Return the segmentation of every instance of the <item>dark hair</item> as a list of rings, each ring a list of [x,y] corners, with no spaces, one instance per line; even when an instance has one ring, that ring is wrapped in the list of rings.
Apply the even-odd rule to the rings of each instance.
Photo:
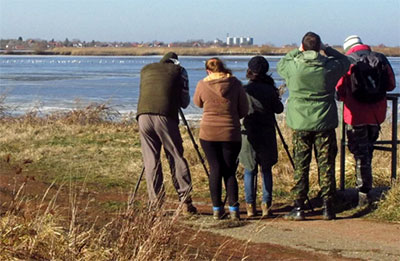
[[[320,36],[312,32],[307,32],[304,36],[302,40],[303,49],[306,51],[309,50],[313,50],[318,52],[320,51],[321,41]]]
[[[261,82],[269,84],[275,87],[275,83],[273,79],[270,75],[266,74],[267,73],[258,74],[254,72],[249,69],[247,69],[246,77],[250,80],[256,82]]]
[[[232,72],[230,69],[226,68],[223,62],[218,58],[214,57],[215,58],[210,58],[210,59],[206,61],[205,66],[206,70],[208,70],[212,72],[221,72],[229,74],[232,74]]]

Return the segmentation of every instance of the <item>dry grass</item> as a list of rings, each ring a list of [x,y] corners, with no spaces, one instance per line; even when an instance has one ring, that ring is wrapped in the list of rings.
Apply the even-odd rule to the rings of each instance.
[[[383,199],[379,201],[377,205],[377,209],[370,215],[370,217],[378,220],[383,220],[396,222],[400,223],[400,184],[398,181],[397,184],[393,185],[391,189],[384,195]]]
[[[8,206],[8,211],[0,217],[0,260],[7,260],[186,260],[190,257],[188,244],[178,244],[177,238],[180,232],[176,229],[181,208],[172,213],[168,213],[161,209],[147,209],[137,205],[123,209],[109,218],[107,222],[99,221],[88,212],[90,202],[80,202],[84,201],[90,201],[83,196],[80,189],[70,189],[68,215],[63,215],[55,202],[62,192],[60,188],[55,195],[48,199],[50,186],[40,202],[34,202],[24,195],[24,183],[15,194],[14,198]]]
[[[279,54],[283,54],[289,50],[288,48],[265,47],[217,47],[213,48],[209,47],[170,47],[172,48],[164,47],[155,48],[141,47],[133,47],[119,48],[105,47],[103,48],[55,48],[50,51],[52,54],[63,55],[107,55],[120,56],[127,55],[136,56],[159,55],[163,55],[168,52],[172,51],[180,55],[192,55],[196,56],[213,55],[249,55],[262,54],[266,55]]]
[[[38,203],[23,195],[24,183],[19,189],[15,189],[14,198],[6,213],[2,213],[0,221],[0,259],[87,260],[187,260],[189,249],[173,240],[177,236],[178,212],[149,211],[143,206],[132,208],[116,207],[106,223],[98,221],[95,216],[87,215],[91,199],[83,195],[80,191],[89,191],[95,193],[112,192],[127,195],[135,184],[142,168],[142,164],[138,131],[135,121],[130,117],[116,122],[112,121],[117,113],[105,105],[92,105],[82,109],[77,109],[67,113],[56,113],[41,118],[34,112],[18,117],[1,116],[0,121],[0,160],[14,166],[18,166],[22,175],[34,175],[37,180],[45,182],[55,182],[54,186],[69,187],[67,216],[56,203],[61,192],[55,193],[51,198],[46,191],[42,201]],[[274,201],[291,204],[290,191],[292,184],[293,170],[283,146],[278,137],[279,162],[273,167],[274,183]],[[184,141],[185,156],[189,163],[193,180],[193,197],[209,198],[208,182],[202,166],[186,129],[182,125],[181,130]],[[399,185],[392,188],[378,204],[377,208],[370,217],[379,220],[400,221],[399,196]],[[388,152],[376,151],[373,164],[374,186],[390,186],[390,159]],[[346,163],[346,187],[355,187],[353,158],[347,150]],[[310,193],[315,196],[319,190],[317,168],[314,159],[310,169]],[[165,171],[165,184],[168,197],[177,197],[169,175],[168,165],[164,157],[162,161]],[[287,143],[291,148],[291,132],[282,121],[279,125]],[[389,124],[383,124],[381,139],[390,139]],[[242,174],[244,169],[238,167],[239,187],[243,188]],[[141,185],[139,194],[146,195],[145,185]],[[197,141],[198,129],[193,127],[192,132]],[[243,201],[243,189],[240,189],[241,195]],[[339,165],[339,157],[337,157],[337,168]]]
[[[100,55],[121,56],[128,55],[135,56],[158,55],[162,55],[171,51],[175,52],[179,55],[199,56],[212,55],[280,55],[284,55],[296,46],[279,47],[264,45],[265,46],[233,47],[126,47],[122,48],[106,47],[101,47],[75,48],[71,47],[55,48],[52,49],[47,53],[59,55]],[[373,47],[374,52],[375,51],[381,52],[388,56],[400,56],[400,47]],[[343,52],[342,47],[334,47]]]
[[[45,181],[72,179],[77,182],[85,181],[90,188],[115,189],[126,190],[135,184],[142,168],[142,162],[138,130],[134,119],[127,118],[117,122],[111,120],[115,118],[118,113],[104,105],[91,105],[83,109],[77,109],[67,113],[55,113],[42,118],[33,113],[16,118],[2,117],[0,127],[0,158],[10,157],[13,164],[19,165],[28,160],[33,163],[21,166],[24,172],[32,172],[37,173],[37,178]],[[278,136],[278,146],[279,162],[273,167],[274,183],[274,199],[282,201],[290,202],[290,191],[292,184],[293,168],[290,163],[286,152]],[[181,131],[184,143],[185,156],[189,164],[193,179],[194,196],[203,197],[208,197],[208,181],[206,175],[185,127],[181,126]],[[391,173],[389,152],[375,151],[373,162],[374,186],[378,187],[390,186],[390,177]],[[354,164],[353,156],[346,150],[346,188],[355,187]],[[310,189],[311,195],[316,195],[319,191],[317,166],[313,158],[310,169]],[[171,182],[167,161],[163,156],[162,161],[166,176],[165,178],[167,193],[176,197],[176,193]],[[286,142],[291,148],[291,132],[281,118],[279,125]],[[382,127],[380,139],[390,139],[390,125],[386,122]],[[243,188],[243,169],[239,165],[238,172],[240,188]],[[338,154],[336,168],[338,186],[339,188],[339,156]],[[198,141],[198,128],[192,128],[192,133]],[[141,192],[145,193],[145,187],[141,186]],[[243,189],[240,194],[243,198]]]

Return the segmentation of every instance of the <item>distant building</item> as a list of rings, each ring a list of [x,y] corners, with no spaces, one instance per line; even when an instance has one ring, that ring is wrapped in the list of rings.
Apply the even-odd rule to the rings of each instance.
[[[223,41],[217,38],[214,40],[214,44],[218,45],[222,45],[223,43]]]
[[[229,47],[230,46],[234,45],[234,41],[233,37],[229,37],[228,35],[226,43]]]
[[[226,44],[229,46],[246,46],[253,45],[253,41],[254,42],[252,37],[231,37],[228,35],[226,40]]]

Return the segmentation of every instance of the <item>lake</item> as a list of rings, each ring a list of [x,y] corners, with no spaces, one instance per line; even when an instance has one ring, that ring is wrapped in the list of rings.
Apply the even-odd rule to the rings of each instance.
[[[133,57],[127,56],[118,57],[102,56],[91,57],[81,56],[5,56],[0,56],[0,94],[5,96],[5,106],[12,108],[13,114],[22,114],[36,109],[43,113],[75,109],[85,107],[92,103],[106,103],[113,108],[123,114],[133,112],[135,114],[139,91],[140,71],[146,64],[160,61],[160,56]],[[191,97],[193,95],[197,82],[206,76],[204,64],[209,57],[203,56],[199,57],[183,56],[179,58],[182,65],[187,69],[189,76]],[[248,61],[253,56],[219,56],[243,83],[247,82],[245,77]],[[265,56],[270,64],[270,71],[278,86],[283,83],[283,79],[276,73],[276,65],[281,57],[277,56]],[[396,88],[394,92],[400,92],[399,82],[400,78],[400,57],[388,57],[396,76]],[[201,110],[192,103],[184,111],[188,118],[200,118]],[[283,98],[287,97],[287,92]]]

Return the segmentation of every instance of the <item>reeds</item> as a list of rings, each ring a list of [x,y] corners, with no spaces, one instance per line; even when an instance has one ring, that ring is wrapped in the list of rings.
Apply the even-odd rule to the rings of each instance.
[[[92,55],[115,56],[123,56],[127,55],[134,56],[164,55],[165,53],[173,51],[179,55],[190,56],[208,56],[231,55],[283,55],[297,46],[278,47],[267,45],[261,46],[231,47],[122,47],[118,48],[112,47],[91,47],[83,48],[63,47],[54,48],[46,52],[49,54],[62,55]],[[400,47],[378,47],[373,47],[373,50],[379,52],[383,53],[388,56],[400,56]],[[337,49],[343,52],[342,47],[334,47]]]
[[[108,218],[97,218],[90,214],[90,199],[85,198],[81,192],[82,188],[71,186],[68,195],[60,188],[49,198],[49,191],[53,189],[51,184],[44,194],[42,200],[38,202],[29,199],[24,193],[26,182],[20,186],[7,208],[7,211],[0,216],[0,260],[7,260],[188,260],[188,244],[179,244],[177,239],[179,232],[176,228],[180,211],[180,207],[172,213],[168,213],[164,210],[159,208],[148,209],[137,204],[122,210]],[[56,204],[58,197],[69,196],[69,206],[63,215],[60,206]]]
[[[191,249],[173,239],[179,238],[179,212],[150,209],[136,202],[133,208],[122,202],[116,209],[98,202],[95,208],[89,207],[99,199],[87,195],[102,195],[106,192],[121,195],[126,199],[130,190],[136,183],[142,167],[138,130],[135,121],[131,119],[112,121],[117,113],[106,105],[92,105],[66,113],[57,113],[40,117],[35,111],[19,117],[4,116],[0,118],[0,169],[21,176],[29,175],[43,183],[52,183],[38,202],[24,192],[26,183],[16,183],[12,200],[5,205],[1,205],[0,226],[0,259],[81,260],[187,260]],[[290,190],[292,186],[293,169],[281,142],[277,136],[278,144],[279,162],[273,167],[274,183],[274,201],[286,204],[291,203]],[[182,126],[181,131],[184,142],[185,156],[189,163],[193,181],[193,198],[209,199],[208,180],[186,129]],[[400,222],[399,193],[399,186],[394,184],[377,205],[377,209],[371,213],[371,218],[396,222]],[[373,163],[374,186],[390,186],[390,157],[384,151],[376,151]],[[346,187],[354,187],[355,181],[352,155],[347,150],[346,163]],[[314,159],[310,169],[310,192],[313,196],[319,192],[317,167]],[[167,161],[162,158],[167,196],[177,199],[169,173]],[[283,122],[278,122],[286,142],[291,148],[291,132]],[[390,135],[390,126],[386,122],[382,125],[381,138],[388,139]],[[92,209],[106,209],[108,217],[93,214]],[[244,170],[240,166],[237,173],[239,178],[239,186],[243,188],[241,176]],[[197,141],[198,129],[193,127],[192,132]],[[145,195],[145,186],[141,185],[139,194]],[[66,198],[67,204],[56,204]]]

